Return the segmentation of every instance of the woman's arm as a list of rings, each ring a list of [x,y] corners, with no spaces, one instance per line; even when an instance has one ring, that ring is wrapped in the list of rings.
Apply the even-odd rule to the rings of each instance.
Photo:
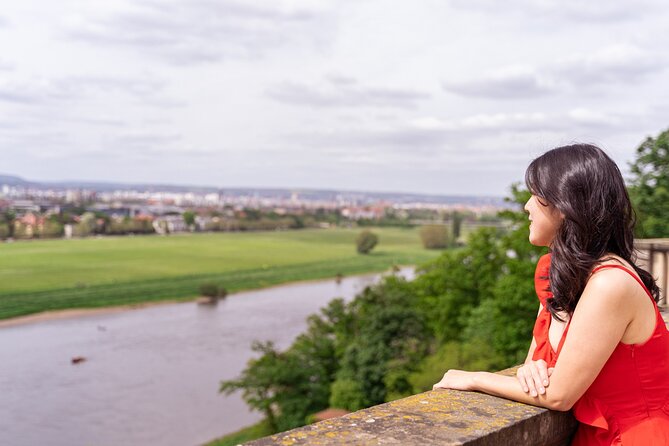
[[[515,378],[484,372],[464,372],[450,369],[433,388],[447,388],[480,391],[513,400],[557,410],[569,410],[593,382],[623,336],[627,327],[634,316],[634,305],[630,305],[629,297],[638,285],[628,274],[614,270],[605,270],[594,275],[589,281],[572,316],[569,330],[557,363],[550,380],[550,386],[545,389],[545,393],[533,396],[522,391]]]

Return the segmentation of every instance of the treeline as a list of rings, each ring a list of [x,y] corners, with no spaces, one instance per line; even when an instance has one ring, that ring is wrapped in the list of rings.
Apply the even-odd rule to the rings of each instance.
[[[239,215],[225,216],[218,212],[205,213],[201,216],[191,211],[187,211],[182,214],[176,214],[161,216],[140,215],[136,216],[111,216],[105,213],[82,210],[80,214],[66,213],[50,213],[42,214],[33,212],[20,216],[10,210],[0,213],[0,239],[30,239],[39,238],[82,237],[97,235],[116,235],[191,232],[248,231],[300,229],[310,227],[318,227],[323,223],[311,216],[291,215],[278,215],[272,212],[262,213],[252,210],[245,212],[240,210]]]
[[[481,228],[470,236],[468,244],[461,249],[445,251],[438,259],[421,267],[418,277],[411,282],[392,276],[365,290],[349,303],[335,299],[317,315],[309,317],[307,330],[286,351],[280,352],[270,343],[256,343],[253,347],[261,356],[251,362],[238,379],[222,382],[221,390],[225,392],[240,390],[249,406],[264,413],[267,421],[274,430],[281,431],[308,423],[310,415],[330,406],[352,411],[429,389],[448,368],[500,369],[520,362],[526,353],[537,304],[531,279],[536,261],[544,251],[529,245],[527,220],[523,213],[507,211],[503,217],[512,222],[511,230],[504,233],[495,228]],[[514,201],[526,202],[527,194],[513,188]]]
[[[421,210],[415,215],[411,212],[404,212],[400,215],[390,212],[378,219],[366,219],[352,220],[342,217],[341,211],[320,209],[302,213],[280,213],[270,210],[251,209],[231,210],[187,210],[182,213],[155,216],[142,214],[133,216],[110,215],[106,212],[86,210],[86,206],[63,212],[29,212],[20,216],[10,209],[0,213],[0,239],[16,239],[82,237],[98,235],[161,234],[185,232],[218,232],[288,230],[337,226],[380,227],[407,227],[424,226],[421,235],[425,247],[431,249],[442,249],[455,244],[459,237],[463,222],[471,226],[477,219],[476,215],[457,211],[446,213],[433,211],[427,212]],[[486,220],[477,224],[487,224],[490,220]],[[413,220],[418,215],[423,219]],[[435,222],[426,226],[425,222]]]
[[[258,213],[254,213],[251,218],[229,218],[215,217],[204,221],[201,227],[204,231],[212,232],[225,231],[248,231],[271,230],[277,230],[300,229],[310,227],[318,227],[321,222],[312,217],[296,215],[279,215],[271,213],[266,214]]]
[[[636,158],[630,167],[632,175],[630,187],[630,195],[635,207],[638,219],[636,230],[636,235],[641,238],[656,238],[669,237],[669,130],[665,130],[656,138],[649,137],[636,149]]]
[[[42,215],[37,213],[31,213],[19,217],[12,211],[6,211],[0,214],[0,239],[9,239],[59,238],[66,236],[84,237],[94,235],[118,235],[154,233],[153,219],[145,217],[130,217],[112,218],[103,214],[85,211],[78,215],[69,213],[58,213]]]

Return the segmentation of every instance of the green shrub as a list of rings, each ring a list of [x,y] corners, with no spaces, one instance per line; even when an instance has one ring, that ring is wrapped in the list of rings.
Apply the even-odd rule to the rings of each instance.
[[[203,297],[204,296],[212,298],[215,298],[219,296],[219,286],[213,283],[205,283],[200,285],[200,293]]]
[[[338,379],[332,383],[329,403],[331,407],[345,409],[351,411],[355,411],[365,407],[365,401],[362,389],[360,383],[351,379]]]
[[[5,239],[9,237],[10,233],[10,231],[9,224],[5,223],[0,223],[0,239]]]
[[[427,249],[442,249],[447,248],[450,244],[450,234],[447,226],[443,225],[426,225],[420,228],[420,235],[423,246]]]
[[[357,252],[361,254],[366,254],[370,253],[373,248],[377,245],[379,240],[377,235],[372,232],[368,230],[365,230],[360,233],[356,239]]]

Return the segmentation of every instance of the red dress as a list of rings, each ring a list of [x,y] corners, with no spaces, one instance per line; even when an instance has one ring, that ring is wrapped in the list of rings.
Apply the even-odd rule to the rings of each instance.
[[[622,445],[669,446],[669,332],[650,293],[633,272],[620,265],[603,265],[593,270],[593,274],[604,268],[616,268],[624,270],[638,281],[654,303],[656,316],[655,329],[649,340],[639,344],[618,344],[595,380],[573,407],[573,414],[580,423],[571,445]],[[536,343],[533,360],[543,359],[554,368],[569,328],[567,323],[556,352],[551,346],[548,336],[551,318],[545,304],[546,299],[551,296],[548,287],[549,254],[539,260],[535,274],[535,285],[538,297],[544,306],[537,318],[533,333]]]

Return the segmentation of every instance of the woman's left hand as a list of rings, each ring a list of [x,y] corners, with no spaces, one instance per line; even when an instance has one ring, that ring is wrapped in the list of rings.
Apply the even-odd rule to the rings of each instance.
[[[447,371],[439,382],[433,385],[433,390],[440,388],[448,389],[463,390],[465,391],[474,390],[474,380],[475,372],[470,372],[452,369]]]

